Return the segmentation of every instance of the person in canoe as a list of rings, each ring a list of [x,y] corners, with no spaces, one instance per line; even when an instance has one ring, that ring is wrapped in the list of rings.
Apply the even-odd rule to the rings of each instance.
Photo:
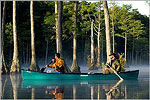
[[[55,53],[55,59],[52,59],[53,64],[46,65],[46,67],[55,68],[55,71],[60,73],[64,73],[65,72],[65,68],[64,65],[65,67],[64,60],[60,58],[60,54],[59,53]]]
[[[115,73],[107,66],[109,66],[114,69],[117,73],[124,72],[125,70],[124,71],[124,66],[121,66],[120,63],[119,58],[118,60],[119,57],[115,55],[117,54],[113,53],[109,55],[111,60],[110,63],[109,63],[102,67],[104,68],[102,68],[103,74],[108,74]]]

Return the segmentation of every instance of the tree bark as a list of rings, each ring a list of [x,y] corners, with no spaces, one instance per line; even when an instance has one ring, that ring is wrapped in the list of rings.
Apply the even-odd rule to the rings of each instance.
[[[39,67],[36,61],[35,47],[35,38],[34,27],[34,23],[33,10],[33,1],[31,1],[30,4],[30,10],[31,24],[31,50],[32,56],[31,61],[30,70],[35,71],[39,71]]]
[[[112,9],[112,27],[113,39],[113,54],[115,51],[115,45],[114,32],[114,9]]]
[[[101,23],[100,18],[101,20],[101,15],[99,13],[99,21],[98,34],[97,43],[98,41],[98,50],[97,63],[97,67],[100,68],[100,34],[101,26],[100,28]],[[101,13],[101,9],[100,7],[100,11]],[[101,5],[101,2],[100,3]]]
[[[48,39],[46,39],[47,46],[46,47],[46,51],[45,60],[45,64],[47,64],[48,52]]]
[[[125,63],[127,60],[127,33],[125,33]]]
[[[8,71],[7,67],[5,63],[4,52],[4,37],[5,27],[5,23],[6,9],[6,3],[4,0],[3,9],[2,22],[2,26],[1,39],[1,74],[5,74],[9,72]]]
[[[61,57],[63,57],[62,42],[62,16],[63,6],[63,2],[62,1],[58,1],[58,27],[56,23],[56,25],[58,28],[58,32],[56,32],[56,41],[57,49],[57,53],[60,53]]]
[[[109,56],[111,53],[111,46],[110,33],[110,26],[109,22],[110,24],[109,17],[109,13],[107,3],[107,1],[103,1],[104,14],[105,18],[105,24],[106,38],[106,45],[107,59],[107,63],[111,61],[110,60]]]
[[[13,3],[13,36],[14,44],[14,48],[13,59],[10,72],[20,72],[20,65],[18,57],[18,47],[17,36],[16,23],[16,1],[14,0]]]
[[[55,1],[55,15],[56,27],[56,49],[57,53],[59,50],[58,43],[59,45],[58,40],[58,1]]]
[[[77,11],[78,5],[76,1],[74,4],[74,22],[73,27],[74,25],[73,39],[73,61],[71,69],[71,72],[78,73],[80,73],[80,67],[78,66],[77,59],[76,48],[77,50],[77,41],[76,36],[77,22]]]

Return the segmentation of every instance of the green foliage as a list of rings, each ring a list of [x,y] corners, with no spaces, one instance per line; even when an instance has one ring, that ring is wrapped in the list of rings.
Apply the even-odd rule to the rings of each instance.
[[[13,42],[13,27],[11,21],[9,24],[8,22],[5,26],[5,31],[6,37],[10,44],[14,43]]]

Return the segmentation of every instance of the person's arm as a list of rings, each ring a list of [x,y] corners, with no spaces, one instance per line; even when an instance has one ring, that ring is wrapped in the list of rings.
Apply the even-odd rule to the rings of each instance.
[[[116,70],[118,73],[120,71],[120,67],[121,67],[119,63],[117,62],[116,61],[116,65],[115,65],[117,69]]]
[[[51,64],[49,65],[48,66],[48,67],[55,68],[55,64]]]

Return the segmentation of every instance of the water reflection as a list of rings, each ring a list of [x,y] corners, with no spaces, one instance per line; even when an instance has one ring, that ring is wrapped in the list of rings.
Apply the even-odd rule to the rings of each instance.
[[[73,100],[80,99],[98,99],[96,100],[103,99],[144,99],[142,98],[147,99],[149,98],[149,94],[148,85],[149,87],[148,81],[141,80],[137,81],[131,81],[133,80],[128,81],[124,81],[119,84],[117,80],[100,80],[102,81],[96,80],[98,81],[88,80],[83,81],[75,80],[22,80],[20,76],[21,75],[9,75],[10,76],[6,77],[2,78],[1,84],[2,82],[2,99],[75,99]]]
[[[21,81],[20,78],[21,77],[20,74],[11,73],[10,76],[11,81],[13,90],[13,96],[14,100],[17,100],[18,96],[18,89],[19,87],[21,82],[19,81]]]
[[[54,95],[54,98],[57,99],[64,99],[64,86],[55,86],[57,87],[53,89],[49,89],[45,90],[45,94],[52,95]]]
[[[116,87],[119,86],[123,82],[123,80],[118,81],[113,87],[111,87],[111,89],[106,93],[106,96],[107,96],[107,100],[110,100],[110,99],[118,99],[118,98],[121,94],[120,90]],[[105,90],[106,92],[106,88],[104,87]],[[105,85],[104,86],[105,86]]]

